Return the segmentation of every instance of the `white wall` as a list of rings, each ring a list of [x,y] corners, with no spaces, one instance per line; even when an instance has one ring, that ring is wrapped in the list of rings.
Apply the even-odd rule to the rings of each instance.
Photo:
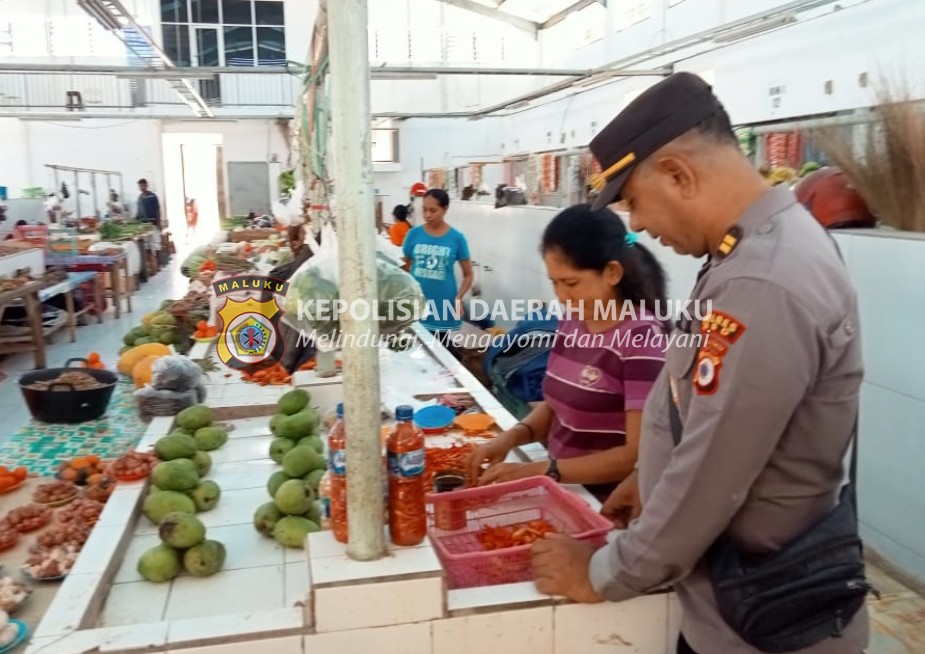
[[[860,454],[859,467],[862,532],[867,545],[913,577],[925,582],[925,497],[922,493],[921,470],[925,455],[925,351],[920,342],[925,316],[922,289],[925,285],[925,236],[884,236],[884,232],[834,232],[859,297],[865,376],[861,398]],[[487,302],[536,299],[546,302],[554,297],[538,249],[542,231],[559,210],[542,207],[513,207],[494,209],[490,204],[453,201],[447,219],[468,238],[481,299]],[[639,241],[654,252],[669,276],[669,298],[687,299],[702,261],[680,256],[641,233]]]
[[[882,74],[907,82],[913,97],[925,98],[925,79],[919,73],[922,61],[917,40],[925,20],[925,3],[909,0],[877,0],[816,18],[795,26],[678,62],[675,68],[700,74],[713,82],[715,90],[738,125],[849,110],[877,104],[875,84]],[[417,129],[420,119],[406,121],[401,128],[408,131],[408,151],[423,152],[426,160],[437,160],[449,149],[450,141],[489,139],[491,150],[506,155],[583,146],[637,94],[657,80],[653,78],[632,78],[568,97],[529,108],[503,118],[490,118],[475,122],[459,119],[440,130]],[[677,25],[692,21],[702,29],[720,20],[740,18],[741,8],[734,13],[696,13],[706,5],[708,0],[687,0],[670,10],[678,13]],[[780,107],[772,107],[768,88],[777,85],[786,86]],[[859,74],[867,72],[872,86],[865,89],[858,85]],[[620,47],[641,49],[650,45],[648,41]],[[832,95],[825,93],[825,81],[835,82]],[[734,7],[741,3],[713,2],[715,6]],[[593,62],[585,60],[577,63],[588,65],[603,63],[600,58]]]
[[[43,165],[50,164],[123,172],[126,197],[132,200],[137,194],[136,180],[146,177],[156,191],[163,188],[162,163],[160,144],[160,125],[158,121],[140,120],[107,121],[102,120],[70,122],[28,121],[0,117],[0,139],[3,143],[3,155],[0,160],[0,185],[8,186],[10,197],[19,197],[23,188],[35,186],[53,187],[53,175]],[[98,187],[102,193],[105,182],[100,179]],[[66,179],[68,186],[73,187],[72,179]]]
[[[162,134],[212,133],[221,135],[224,162],[270,162],[269,170],[271,197],[278,195],[278,177],[286,164],[288,153],[287,141],[274,120],[236,121],[167,121],[140,119],[119,121],[89,120],[69,122],[30,121],[0,118],[0,139],[3,143],[4,156],[0,158],[0,186],[8,186],[10,198],[19,197],[23,188],[34,186],[52,187],[52,176],[44,167],[45,163],[123,172],[125,182],[125,196],[132,203],[137,195],[136,180],[144,176],[168,207],[171,203],[170,194],[180,192],[178,187],[168,187],[164,174]],[[100,179],[99,188],[103,192],[104,182]],[[73,182],[67,178],[68,187]]]
[[[413,119],[394,123],[399,128],[401,172],[374,173],[374,185],[380,193],[389,196],[384,201],[390,211],[392,206],[399,203],[407,203],[410,187],[417,181],[426,181],[420,172],[429,168],[461,166],[473,161],[495,161],[500,159],[501,125],[496,119],[473,122],[448,119]]]
[[[925,236],[878,237],[856,232],[836,235],[859,296],[865,369],[860,412],[859,502],[863,536],[868,545],[906,573],[925,584],[925,522],[920,518],[925,512],[925,497],[922,492],[922,464],[925,459],[925,351],[921,341],[925,307],[922,301],[925,278]]]

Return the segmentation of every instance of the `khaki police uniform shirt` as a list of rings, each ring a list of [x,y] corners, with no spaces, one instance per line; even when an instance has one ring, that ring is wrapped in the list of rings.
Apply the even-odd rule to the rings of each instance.
[[[644,507],[641,517],[592,558],[590,573],[595,588],[613,602],[674,585],[683,610],[683,634],[699,654],[756,654],[728,627],[719,614],[702,557],[710,545],[727,529],[737,544],[752,553],[778,550],[833,508],[846,475],[845,459],[858,406],[859,389],[863,374],[856,295],[833,242],[818,223],[796,201],[790,190],[782,186],[769,190],[745,212],[718,255],[709,262],[694,288],[691,299],[712,302],[712,316],[691,323],[690,335],[708,333],[705,346],[677,331],[666,355],[666,365],[651,392],[644,410],[640,449],[639,478]],[[867,611],[862,608],[840,639],[830,639],[803,651],[807,654],[860,654],[868,641]],[[669,389],[673,389],[683,426],[682,442],[674,448],[668,414]]]

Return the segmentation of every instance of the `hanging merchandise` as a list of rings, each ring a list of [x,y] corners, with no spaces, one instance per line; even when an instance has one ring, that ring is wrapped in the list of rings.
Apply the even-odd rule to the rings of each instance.
[[[307,335],[314,333],[316,339],[334,339],[340,332],[340,317],[337,312],[340,282],[338,250],[338,238],[332,226],[326,224],[322,229],[321,244],[317,247],[315,255],[306,261],[294,274],[282,305],[286,313],[283,319],[290,327]],[[420,318],[425,307],[425,300],[419,284],[408,272],[379,258],[376,269],[377,277],[376,309],[380,334],[385,334],[397,332]]]
[[[556,193],[559,189],[559,157],[554,154],[546,154],[542,156],[542,191],[545,193]]]
[[[766,133],[765,138],[766,163],[772,167],[782,167],[798,169],[802,166],[802,136],[799,132]]]

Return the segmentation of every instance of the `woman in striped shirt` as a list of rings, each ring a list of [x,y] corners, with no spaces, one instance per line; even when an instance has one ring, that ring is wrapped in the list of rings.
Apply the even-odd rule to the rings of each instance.
[[[665,274],[653,255],[627,232],[622,220],[609,210],[593,211],[589,205],[578,205],[562,211],[545,229],[541,249],[558,301],[568,313],[560,323],[548,363],[543,388],[544,400],[525,419],[490,443],[477,448],[469,459],[470,473],[482,485],[546,474],[563,483],[582,484],[602,500],[635,469],[638,451],[642,407],[664,361],[664,340],[669,327],[656,317],[659,303],[665,304]],[[534,441],[546,444],[550,460],[530,463],[504,463],[510,449]]]

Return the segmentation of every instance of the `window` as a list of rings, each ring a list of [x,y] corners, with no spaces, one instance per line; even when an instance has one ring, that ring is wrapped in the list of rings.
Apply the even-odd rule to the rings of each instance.
[[[255,21],[257,25],[261,25],[284,26],[284,6],[282,2],[274,2],[262,0],[257,0],[254,2],[255,10]]]
[[[227,66],[254,66],[254,56],[253,29],[250,27],[224,27],[224,46],[225,62]]]
[[[371,131],[371,151],[373,163],[398,163],[398,130],[393,128],[373,128]]]
[[[190,0],[191,18],[191,22],[196,23],[219,24],[219,5],[218,0]]]
[[[161,0],[161,21],[167,23],[184,23],[188,22],[188,13],[187,0]]]
[[[160,0],[162,26],[163,48],[177,66],[219,67],[224,66],[284,66],[286,61],[286,50],[283,0]]]
[[[191,66],[190,49],[189,30],[187,25],[167,24],[162,24],[163,38],[163,47],[165,52],[177,67],[187,67]]]
[[[284,29],[283,27],[256,27],[256,38],[258,61],[258,65],[263,66],[280,66],[285,64],[286,60]]]
[[[223,23],[227,25],[253,25],[252,8],[252,2],[249,0],[222,0],[223,16]]]

